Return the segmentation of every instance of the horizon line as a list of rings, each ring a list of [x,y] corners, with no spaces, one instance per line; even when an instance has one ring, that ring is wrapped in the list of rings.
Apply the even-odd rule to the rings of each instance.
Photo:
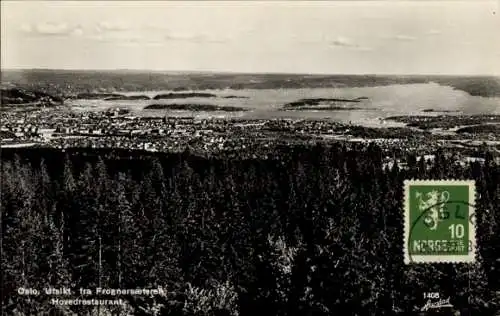
[[[5,68],[1,67],[1,72],[8,71],[70,71],[93,72],[114,72],[159,73],[157,74],[163,73],[206,74],[232,74],[255,75],[277,75],[322,76],[333,76],[337,75],[346,76],[441,76],[476,77],[500,77],[500,73],[496,74],[464,74],[442,73],[373,73],[339,73],[317,72],[266,72],[260,71],[252,72],[248,71],[226,70],[175,70],[141,69],[134,69],[122,68],[116,69],[104,68],[100,69],[66,68]]]

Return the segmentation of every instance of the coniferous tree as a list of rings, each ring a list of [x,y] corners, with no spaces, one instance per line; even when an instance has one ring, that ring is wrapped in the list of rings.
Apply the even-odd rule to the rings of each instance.
[[[79,176],[76,186],[75,196],[76,208],[73,209],[73,219],[77,234],[72,235],[72,254],[71,265],[75,274],[77,284],[83,287],[101,287],[103,278],[102,263],[102,249],[103,244],[101,227],[102,221],[101,214],[103,211],[102,207],[98,203],[98,198],[91,165],[87,163]]]
[[[242,161],[226,159],[199,160],[188,165],[186,155],[171,164],[173,172],[164,168],[156,158],[144,158],[147,170],[124,164],[108,169],[102,158],[65,156],[60,173],[41,162],[23,160],[18,157],[2,162],[2,273],[4,289],[3,310],[6,314],[49,312],[42,298],[26,299],[14,293],[19,286],[44,287],[49,285],[79,287],[110,286],[123,288],[166,286],[170,294],[165,297],[145,298],[125,297],[135,312],[149,315],[156,309],[162,314],[180,314],[185,304],[196,308],[185,308],[184,315],[196,310],[204,316],[214,312],[214,306],[244,314],[331,314],[342,308],[353,314],[375,314],[408,313],[421,305],[422,292],[438,291],[444,296],[449,294],[456,308],[479,314],[493,314],[500,302],[494,290],[498,285],[498,238],[500,194],[499,166],[490,157],[487,164],[475,163],[461,167],[444,152],[436,154],[437,160],[425,166],[426,173],[414,163],[408,170],[404,167],[381,168],[383,154],[373,145],[366,149],[341,145],[328,148],[316,147],[281,148],[282,153],[265,160]],[[410,266],[402,264],[401,223],[402,183],[404,179],[435,176],[477,180],[476,218],[478,246],[478,264],[464,266]],[[239,304],[237,308],[222,302],[230,293],[220,286],[227,280],[234,285]],[[72,311],[83,315],[93,311],[84,308],[73,307],[59,310],[63,314]],[[75,180],[72,159],[76,166],[88,161]],[[115,176],[111,176],[115,169],[129,169]]]

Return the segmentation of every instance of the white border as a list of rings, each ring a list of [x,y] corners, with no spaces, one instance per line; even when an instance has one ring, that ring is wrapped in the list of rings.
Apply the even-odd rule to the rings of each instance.
[[[475,180],[413,180],[404,180],[404,252],[404,264],[421,263],[474,263],[476,260],[476,253],[477,249],[476,244],[476,226],[469,220],[469,239],[472,243],[472,252],[466,255],[412,255],[410,260],[408,245],[411,224],[410,221],[410,208],[409,189],[410,185],[445,185],[449,186],[458,185],[467,185],[469,188],[469,219],[475,215],[476,203],[476,195]]]

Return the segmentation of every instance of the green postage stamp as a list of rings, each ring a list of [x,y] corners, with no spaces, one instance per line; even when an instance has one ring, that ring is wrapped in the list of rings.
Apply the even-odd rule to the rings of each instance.
[[[474,181],[444,180],[405,180],[404,186],[404,260],[405,264],[416,263],[471,263],[475,261],[476,244],[475,223],[475,198],[476,194]]]

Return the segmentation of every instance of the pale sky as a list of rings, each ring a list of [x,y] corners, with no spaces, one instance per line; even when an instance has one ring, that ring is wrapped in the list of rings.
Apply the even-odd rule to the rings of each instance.
[[[106,69],[146,69],[151,70],[316,73],[345,74],[491,74],[500,75],[500,0],[414,1],[324,1],[310,2],[290,1],[256,2],[234,1],[212,2],[150,1],[84,1],[80,2],[58,1],[3,1],[1,3],[1,68]]]

